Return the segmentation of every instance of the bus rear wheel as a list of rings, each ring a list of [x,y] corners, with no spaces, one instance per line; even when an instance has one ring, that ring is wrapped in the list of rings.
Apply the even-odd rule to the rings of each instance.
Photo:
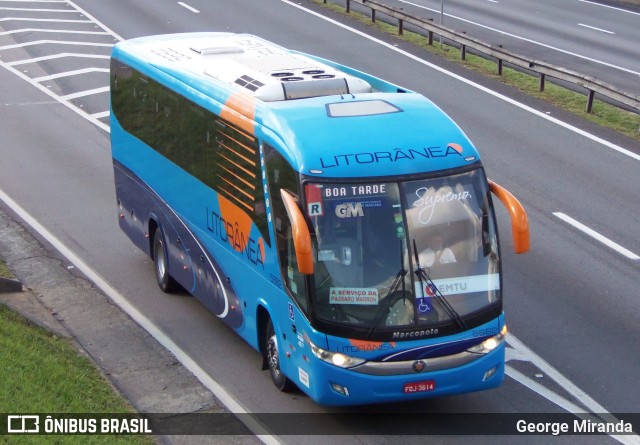
[[[279,357],[278,339],[277,338],[272,321],[269,319],[266,331],[265,342],[265,358],[274,384],[281,392],[288,392],[295,388],[295,386],[281,371]]]
[[[161,229],[157,228],[154,234],[153,243],[153,250],[154,268],[157,282],[161,290],[166,293],[171,293],[176,291],[179,287],[178,283],[170,276],[168,268],[168,260],[165,239]]]

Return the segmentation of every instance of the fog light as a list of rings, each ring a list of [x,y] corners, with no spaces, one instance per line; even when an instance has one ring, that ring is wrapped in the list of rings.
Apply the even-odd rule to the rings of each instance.
[[[482,380],[483,382],[487,380],[493,376],[497,371],[497,366],[496,366],[485,372],[485,373]]]
[[[348,388],[338,384],[334,383],[331,384],[331,385],[334,391],[344,396],[349,396],[349,393]]]

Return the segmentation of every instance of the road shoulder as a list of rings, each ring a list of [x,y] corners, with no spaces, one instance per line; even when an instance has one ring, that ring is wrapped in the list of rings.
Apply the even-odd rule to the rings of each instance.
[[[137,411],[152,413],[222,413],[227,411],[211,393],[168,351],[98,290],[82,277],[62,258],[44,248],[42,244],[0,207],[0,252],[8,267],[24,285],[23,292],[0,293],[0,301],[32,321],[61,336],[69,338],[93,361],[106,377]],[[222,436],[212,438],[197,436],[162,436],[160,442],[170,444],[215,443],[238,444],[255,444],[259,441],[253,436]]]

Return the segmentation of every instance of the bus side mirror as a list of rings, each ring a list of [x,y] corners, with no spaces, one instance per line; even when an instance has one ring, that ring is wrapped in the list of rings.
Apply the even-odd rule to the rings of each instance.
[[[281,194],[289,220],[290,220],[292,229],[292,234],[298,267],[300,273],[308,275],[313,274],[314,269],[311,238],[309,230],[304,217],[293,196],[288,192],[281,188]]]
[[[530,238],[528,218],[526,213],[523,207],[517,199],[507,190],[493,181],[488,180],[491,192],[495,194],[502,202],[505,206],[511,218],[514,246],[514,250],[517,255],[528,251],[530,246]]]

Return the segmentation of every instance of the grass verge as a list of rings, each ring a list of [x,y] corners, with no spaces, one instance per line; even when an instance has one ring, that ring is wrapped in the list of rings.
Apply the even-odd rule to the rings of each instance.
[[[13,279],[14,277],[12,273],[10,271],[2,261],[0,261],[0,278],[2,278]]]
[[[397,34],[397,26],[386,23],[379,19],[372,23],[370,17],[352,9],[350,14],[346,14],[344,6],[324,2],[320,0],[311,0],[319,5],[355,19],[373,28],[395,36],[440,56],[449,61],[454,62],[513,87],[529,95],[548,102],[558,107],[597,124],[617,131],[640,142],[640,115],[619,108],[597,99],[594,100],[592,113],[587,113],[585,108],[587,100],[586,94],[581,94],[554,84],[547,79],[544,92],[539,92],[539,81],[537,77],[504,66],[502,76],[497,75],[497,62],[467,53],[464,62],[460,57],[460,51],[453,47],[436,43],[437,36],[434,37],[434,44],[429,46],[426,36],[405,29],[402,36]]]
[[[23,414],[34,413],[126,413],[135,412],[104,378],[89,359],[80,355],[68,340],[62,339],[31,323],[5,306],[0,304],[0,386],[0,405],[2,412]],[[124,444],[147,445],[155,443],[153,438],[145,436],[88,435],[66,436],[10,435],[12,436],[0,436],[0,444]]]

